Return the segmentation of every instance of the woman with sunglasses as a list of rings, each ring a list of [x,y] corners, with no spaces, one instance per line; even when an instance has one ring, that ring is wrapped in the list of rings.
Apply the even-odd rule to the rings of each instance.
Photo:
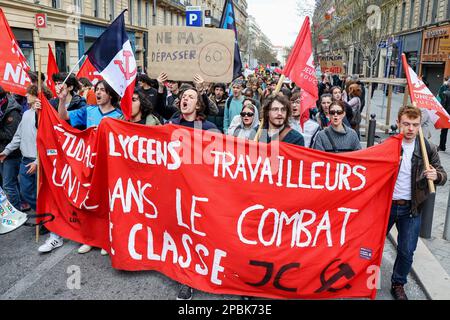
[[[256,106],[252,102],[248,100],[244,100],[243,107],[240,114],[235,117],[230,125],[229,131],[229,135],[250,140],[254,138],[257,132],[259,125],[259,119],[258,110]]]
[[[357,133],[351,128],[343,124],[343,120],[346,115],[345,112],[345,106],[342,101],[335,101],[329,106],[330,126],[326,128],[318,133],[314,145],[314,149],[329,152],[334,152],[336,153],[353,151],[362,149]]]
[[[352,120],[353,116],[353,111],[350,105],[344,100],[342,88],[337,86],[333,86],[335,87],[332,87],[330,92],[332,95],[332,100],[335,101],[342,101],[344,104],[345,108],[346,116],[343,121],[345,125],[350,126],[350,121]]]

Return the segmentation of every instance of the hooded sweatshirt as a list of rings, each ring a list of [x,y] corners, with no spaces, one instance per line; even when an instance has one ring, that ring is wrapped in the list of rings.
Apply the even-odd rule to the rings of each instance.
[[[240,114],[235,116],[232,121],[229,127],[228,134],[237,137],[246,139],[251,140],[255,137],[259,126],[259,118],[258,109],[255,109],[255,110],[252,123],[250,127],[246,128],[244,125],[242,118]]]
[[[0,153],[4,150],[5,146],[11,142],[18,127],[21,120],[21,116],[22,108],[20,104],[15,101],[16,100],[9,95],[6,95],[4,99],[0,99]],[[21,156],[20,150],[16,150],[10,154],[7,158],[20,158]]]

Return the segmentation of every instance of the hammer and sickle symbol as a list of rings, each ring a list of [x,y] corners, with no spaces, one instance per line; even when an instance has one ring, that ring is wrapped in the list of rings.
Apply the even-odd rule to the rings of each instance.
[[[336,262],[342,259],[336,259],[329,263],[326,267],[321,273],[320,278],[322,286],[314,292],[316,293],[320,293],[324,291],[335,292],[340,290],[347,289],[347,290],[351,288],[351,284],[347,284],[341,288],[335,288],[331,286],[342,278],[350,279],[355,276],[355,273],[350,266],[346,263],[341,263],[338,267],[339,271],[332,276],[326,281],[325,276],[326,271],[330,268],[330,266]]]

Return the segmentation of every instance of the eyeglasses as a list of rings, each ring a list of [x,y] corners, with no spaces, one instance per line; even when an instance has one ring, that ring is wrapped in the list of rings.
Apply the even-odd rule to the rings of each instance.
[[[299,99],[296,100],[291,103],[296,104],[300,104],[301,102],[301,100]]]
[[[341,115],[345,112],[342,110],[330,110],[329,113],[331,115]]]
[[[280,113],[285,113],[287,112],[287,108],[286,107],[282,107],[280,108],[270,108],[270,112],[271,111],[275,113],[282,112]]]
[[[240,115],[241,117],[245,117],[245,116],[249,117],[253,117],[254,115],[254,113],[250,112],[241,112]]]

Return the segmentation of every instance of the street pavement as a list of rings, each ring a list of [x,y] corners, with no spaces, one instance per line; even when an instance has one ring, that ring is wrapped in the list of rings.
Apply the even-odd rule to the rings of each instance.
[[[23,300],[35,299],[52,300],[77,300],[81,299],[104,300],[174,300],[178,294],[179,284],[160,273],[152,271],[129,272],[112,269],[109,256],[101,256],[99,249],[94,249],[86,254],[77,254],[78,244],[71,241],[65,241],[64,245],[47,254],[41,254],[37,252],[37,247],[45,241],[46,236],[40,236],[40,243],[36,245],[34,228],[22,227],[14,232],[1,236],[0,255],[0,300],[18,299]],[[381,269],[381,281],[380,288],[377,293],[377,300],[392,300],[389,290],[391,272],[395,256],[395,247],[386,239]],[[426,296],[414,276],[410,275],[406,289],[407,295],[414,300],[425,300]],[[217,295],[199,291],[195,291],[193,300],[239,300],[241,296],[229,295]],[[74,288],[73,270],[79,270],[80,280],[80,289]]]

